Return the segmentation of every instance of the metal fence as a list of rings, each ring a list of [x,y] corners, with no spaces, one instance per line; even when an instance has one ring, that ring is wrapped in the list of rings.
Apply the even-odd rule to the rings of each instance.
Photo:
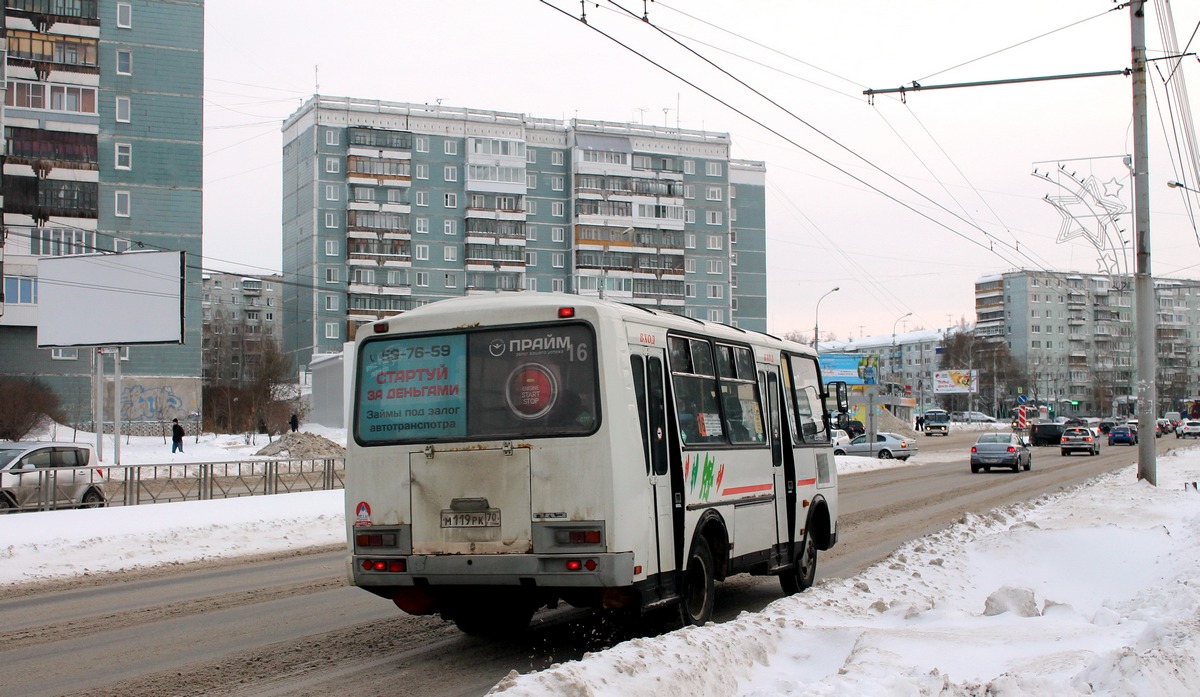
[[[112,506],[218,499],[286,493],[339,489],[344,487],[345,458],[311,458],[195,463],[104,466],[104,483],[107,505]],[[27,497],[17,497],[17,504],[3,510],[49,510],[78,506],[78,500],[72,500],[54,467],[39,471],[27,484],[37,484],[37,494]]]

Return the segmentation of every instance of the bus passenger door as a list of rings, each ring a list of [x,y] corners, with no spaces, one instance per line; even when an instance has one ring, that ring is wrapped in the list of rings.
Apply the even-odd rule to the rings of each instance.
[[[796,494],[794,485],[795,477],[795,462],[785,421],[780,378],[778,367],[770,367],[764,372],[760,370],[760,389],[765,389],[775,492],[777,539],[780,543],[788,543],[789,547],[793,540]]]
[[[661,349],[637,347],[631,359],[641,423],[642,438],[654,520],[650,552],[654,555],[654,568],[649,570],[651,575],[658,573],[658,587],[669,585],[673,577],[665,573],[674,570],[673,514],[668,449],[669,430],[667,416],[665,352]]]

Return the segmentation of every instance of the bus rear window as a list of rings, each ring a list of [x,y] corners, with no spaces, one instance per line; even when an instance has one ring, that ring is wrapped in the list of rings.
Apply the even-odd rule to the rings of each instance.
[[[437,335],[386,337],[364,341],[359,350],[354,420],[355,440],[363,445],[576,435],[592,434],[598,426],[597,374],[592,330],[584,324],[559,324],[548,327],[513,328]]]

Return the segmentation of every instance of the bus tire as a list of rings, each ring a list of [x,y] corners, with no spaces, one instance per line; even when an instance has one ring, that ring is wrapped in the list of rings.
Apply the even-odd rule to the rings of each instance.
[[[694,542],[686,561],[683,578],[679,608],[680,619],[685,626],[690,625],[700,626],[710,621],[713,613],[715,598],[715,574],[712,554],[708,542],[703,536],[698,536]]]
[[[815,580],[818,550],[812,536],[806,533],[801,548],[793,562],[792,568],[782,573],[779,577],[782,589],[785,595],[794,595],[811,587]]]
[[[450,617],[459,630],[468,635],[492,639],[506,639],[522,635],[527,629],[536,609],[532,603],[523,598],[501,593],[487,601],[477,601],[460,604],[455,609]]]

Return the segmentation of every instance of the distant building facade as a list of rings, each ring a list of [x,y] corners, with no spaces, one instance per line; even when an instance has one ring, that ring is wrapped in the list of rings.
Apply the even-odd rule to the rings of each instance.
[[[1133,280],[1106,275],[1018,270],[983,277],[976,282],[976,340],[1005,342],[1016,362],[1025,365],[1031,379],[1024,392],[1041,401],[1051,401],[1061,406],[1058,411],[1091,415],[1127,414],[1136,412],[1136,353]],[[1200,324],[1200,280],[1154,279],[1156,304],[1157,412],[1167,411],[1200,394],[1200,335],[1192,329]]]
[[[38,349],[38,258],[144,248],[186,251],[189,260],[183,312],[185,344],[125,347],[121,350],[123,419],[130,421],[181,418],[200,410],[201,321],[199,261],[202,255],[202,153],[203,3],[199,0],[79,1],[6,0],[0,16],[5,43],[5,97],[0,119],[3,124],[3,164],[0,176],[4,233],[0,240],[0,274],[3,284],[0,320],[0,374],[37,377],[52,386],[62,398],[69,418],[78,422],[90,420],[95,351],[91,348]]]
[[[284,348],[301,369],[316,355],[337,353],[358,325],[440,299],[474,293],[545,291],[595,295],[757,330],[766,329],[765,164],[732,159],[728,134],[576,119],[567,123],[505,112],[314,96],[283,124],[283,272],[296,283],[284,287]]]
[[[238,386],[254,381],[257,377],[265,346],[270,342],[281,350],[283,336],[281,307],[282,275],[250,275],[205,271],[202,276],[203,358],[203,377],[206,385],[216,384]]]

